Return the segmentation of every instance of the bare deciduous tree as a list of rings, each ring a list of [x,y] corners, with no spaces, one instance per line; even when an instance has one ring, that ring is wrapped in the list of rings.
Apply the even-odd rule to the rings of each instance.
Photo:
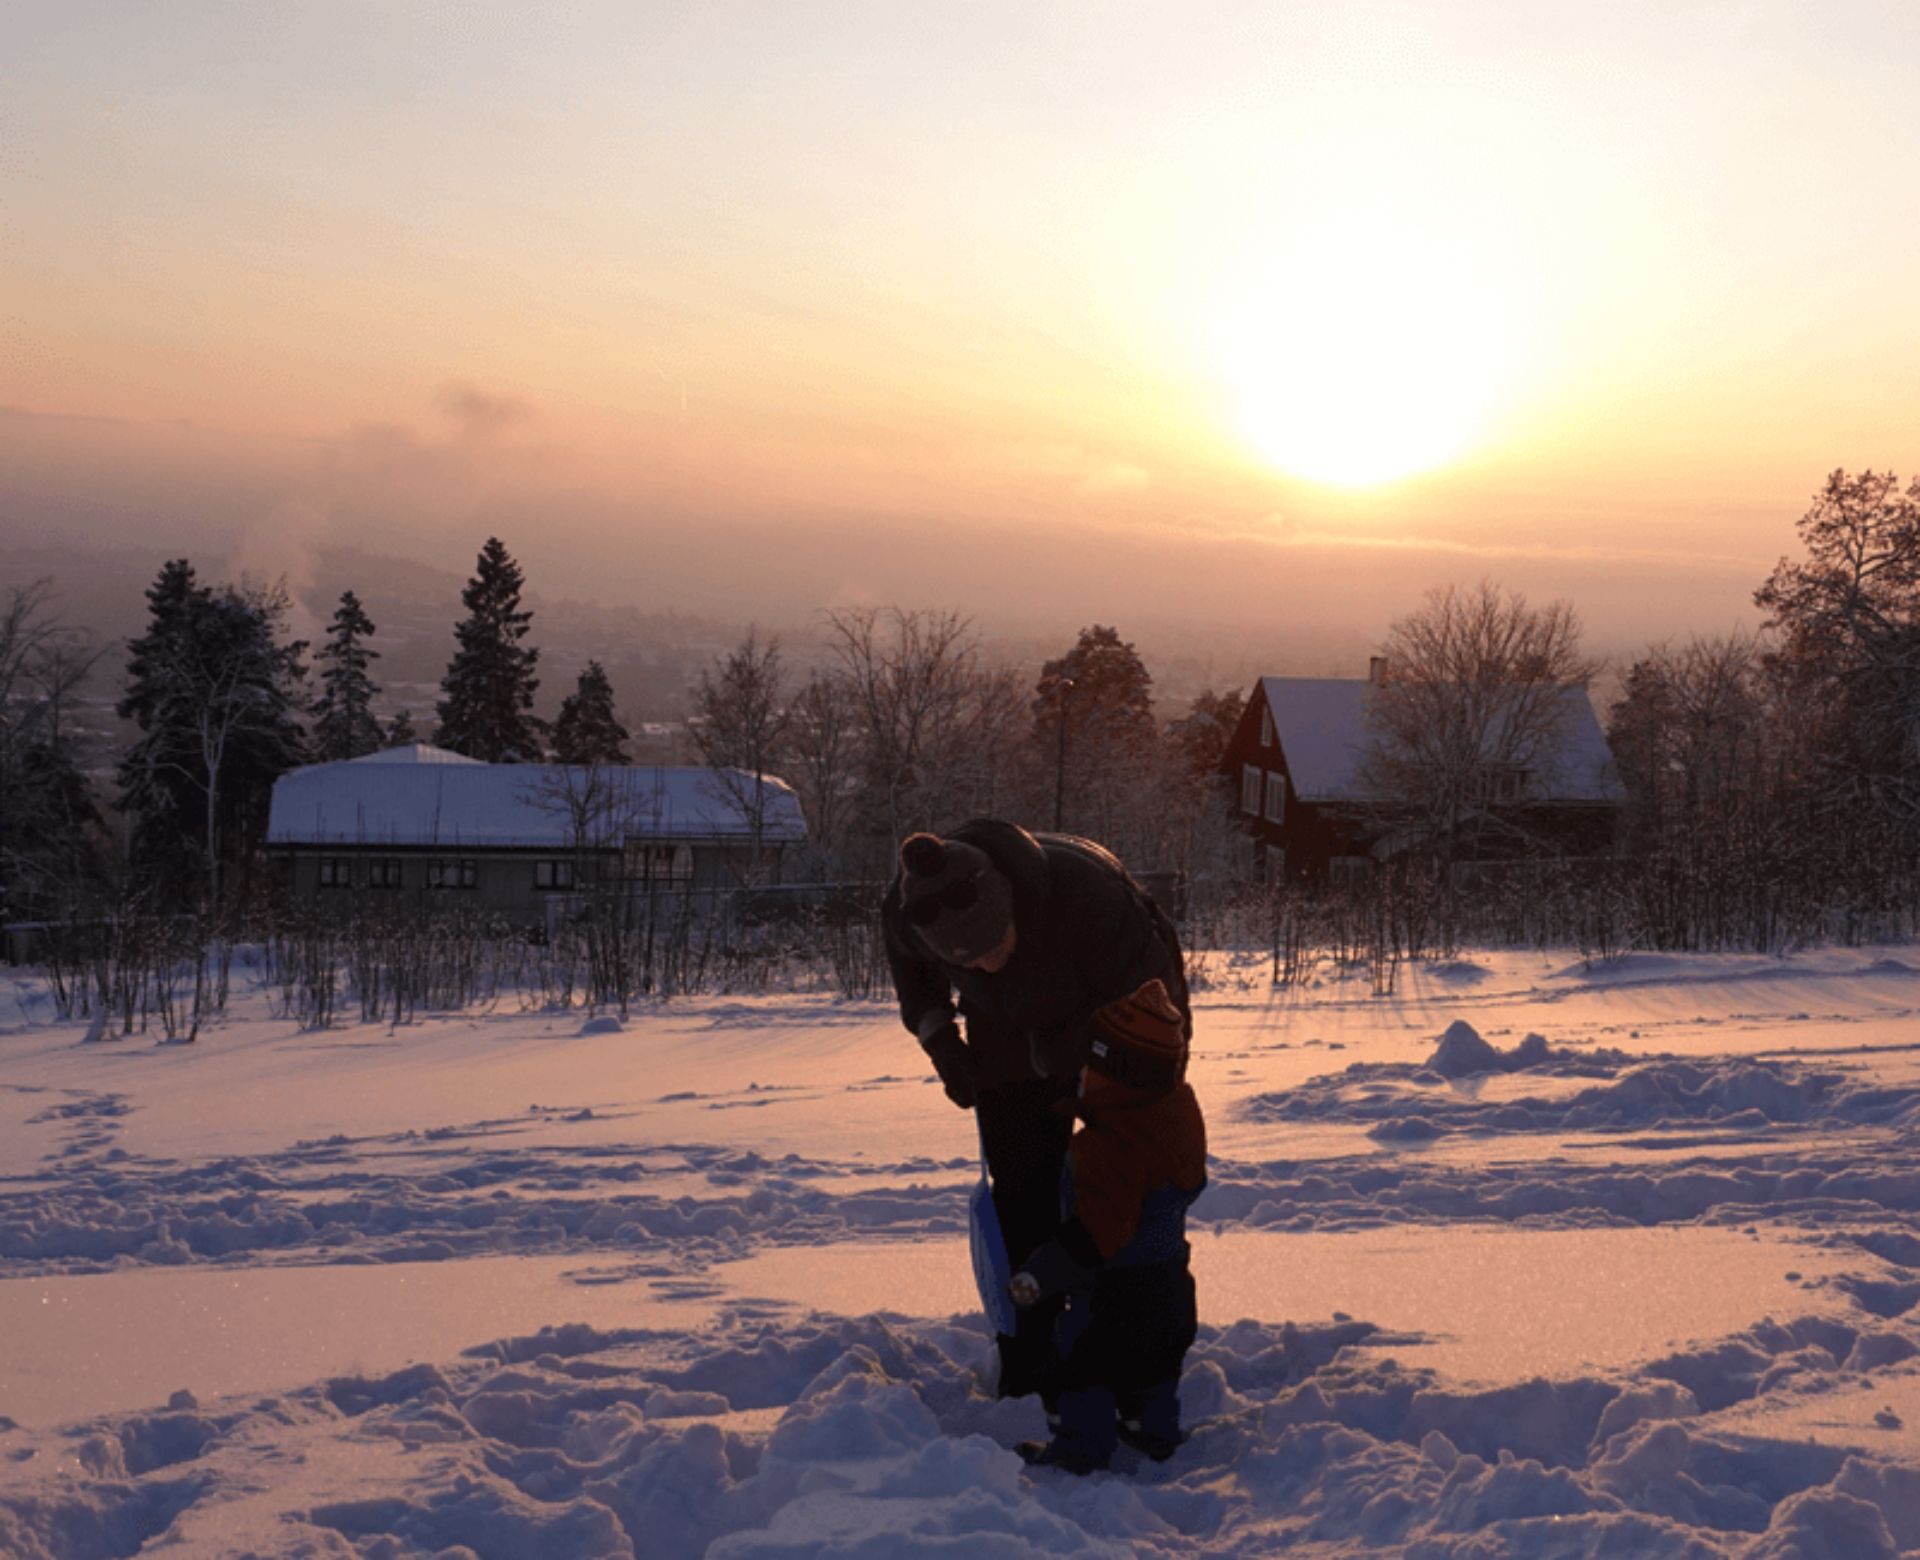
[[[1368,703],[1369,746],[1358,768],[1361,784],[1391,818],[1443,861],[1483,844],[1489,833],[1511,828],[1519,806],[1544,793],[1559,768],[1571,716],[1570,692],[1581,698],[1600,664],[1581,650],[1579,618],[1565,601],[1538,608],[1485,580],[1472,589],[1443,586],[1428,592],[1424,608],[1392,624],[1385,643],[1385,672]]]
[[[1017,767],[1013,761],[1025,738],[1024,697],[1013,671],[988,665],[970,620],[955,612],[890,608],[845,609],[828,613],[829,643],[858,719],[868,813],[861,821],[866,869],[884,872],[894,844],[913,829],[939,827],[974,812],[1008,811],[1016,795]]]
[[[695,713],[690,725],[692,737],[718,791],[746,822],[751,840],[746,876],[757,880],[763,861],[766,821],[776,794],[764,782],[776,772],[789,720],[785,699],[783,654],[777,636],[760,644],[756,629],[750,628],[744,641],[722,661],[717,674],[703,671],[694,693]]]
[[[1652,941],[1668,947],[1706,947],[1745,935],[1758,879],[1777,876],[1792,756],[1783,742],[1779,710],[1760,641],[1747,634],[1658,646],[1634,662],[1609,716],[1608,739],[1627,796],[1624,842],[1631,859],[1641,926]]]
[[[104,649],[64,623],[55,614],[52,581],[43,578],[25,586],[10,586],[0,609],[0,914],[37,917],[64,913],[71,898],[99,885],[105,871],[105,827],[91,786],[85,777],[66,716],[74,694],[90,675]]]
[[[1244,693],[1201,691],[1185,715],[1167,722],[1162,733],[1158,773],[1150,791],[1159,828],[1152,852],[1139,858],[1145,867],[1175,872],[1193,891],[1203,883],[1208,893],[1232,880],[1247,847],[1236,806],[1219,771],[1220,761],[1245,706]]]
[[[67,736],[63,722],[72,693],[84,683],[105,650],[60,620],[54,609],[55,595],[51,580],[42,578],[29,585],[9,587],[0,611],[0,773],[9,773],[23,750],[35,742],[63,748]]]
[[[850,684],[843,678],[816,672],[791,702],[780,775],[796,789],[807,824],[808,854],[817,872],[827,879],[836,876],[853,864],[844,859],[846,836],[855,802],[859,734]]]
[[[759,771],[770,767],[786,726],[784,654],[777,636],[760,643],[757,629],[750,627],[744,641],[721,661],[716,672],[703,670],[695,687],[691,735],[704,763],[713,768],[731,767]]]

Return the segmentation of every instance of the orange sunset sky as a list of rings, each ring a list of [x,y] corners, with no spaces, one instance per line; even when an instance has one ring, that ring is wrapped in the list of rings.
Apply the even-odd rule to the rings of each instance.
[[[0,8],[0,542],[52,535],[119,541],[298,572],[316,548],[345,544],[466,573],[487,534],[501,535],[537,591],[783,622],[853,602],[960,608],[987,624],[1315,623],[1375,638],[1431,585],[1490,577],[1537,600],[1571,600],[1602,650],[1735,627],[1833,468],[1913,470],[1920,371],[1919,7],[1902,2],[1133,3],[1129,0],[553,4],[20,0]]]

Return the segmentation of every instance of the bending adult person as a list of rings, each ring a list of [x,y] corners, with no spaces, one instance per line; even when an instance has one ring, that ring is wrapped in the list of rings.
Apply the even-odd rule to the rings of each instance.
[[[1027,831],[1003,820],[980,817],[944,834],[915,833],[900,845],[898,874],[883,903],[882,918],[891,972],[904,1024],[917,1036],[954,1105],[976,1109],[995,1209],[1013,1265],[1056,1236],[1062,1222],[1062,1174],[1074,1125],[1072,1101],[1094,1038],[1096,1012],[1158,978],[1178,1006],[1189,1038],[1191,1019],[1182,953],[1173,923],[1109,850],[1084,838]],[[1021,1311],[1016,1334],[997,1336],[999,1397],[1040,1393],[1051,1412],[1057,1361],[1053,1331],[1062,1300]]]

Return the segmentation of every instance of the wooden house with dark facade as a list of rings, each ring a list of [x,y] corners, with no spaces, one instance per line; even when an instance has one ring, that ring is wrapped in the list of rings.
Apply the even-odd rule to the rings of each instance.
[[[1370,679],[1262,677],[1256,683],[1220,763],[1235,795],[1235,811],[1250,844],[1250,872],[1265,882],[1287,877],[1340,884],[1363,878],[1410,843],[1362,781],[1362,761],[1371,740],[1366,709],[1377,683]],[[1584,688],[1565,688],[1561,750],[1537,772],[1515,776],[1508,808],[1525,816],[1527,836],[1559,855],[1590,856],[1607,852],[1623,794],[1608,745]]]
[[[358,893],[381,896],[394,905],[461,904],[513,925],[540,925],[588,889],[654,894],[725,890],[779,882],[783,860],[806,836],[795,792],[775,777],[691,767],[614,767],[587,769],[545,765],[492,765],[422,744],[290,771],[274,786],[267,841],[296,900],[341,903]]]

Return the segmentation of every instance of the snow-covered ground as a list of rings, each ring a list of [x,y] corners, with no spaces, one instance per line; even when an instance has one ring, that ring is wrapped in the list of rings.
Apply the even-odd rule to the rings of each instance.
[[[1275,992],[1259,962],[1207,957],[1193,1076],[1208,1116],[1214,1164],[1192,1228],[1204,1326],[1181,1389],[1193,1437],[1174,1459],[1081,1479],[1025,1472],[1011,1444],[1041,1431],[1035,1404],[995,1402],[964,1242],[974,1126],[945,1102],[889,1006],[802,994],[649,1006],[623,1022],[508,1006],[408,1025],[300,1032],[253,993],[191,1047],[87,1038],[22,978],[0,986],[0,1553],[77,1560],[133,1555],[594,1560],[604,1556],[798,1558],[1403,1556],[1405,1560],[1803,1560],[1920,1554],[1920,952],[1894,948],[1708,958],[1487,954],[1403,970],[1390,996],[1358,976]]]

